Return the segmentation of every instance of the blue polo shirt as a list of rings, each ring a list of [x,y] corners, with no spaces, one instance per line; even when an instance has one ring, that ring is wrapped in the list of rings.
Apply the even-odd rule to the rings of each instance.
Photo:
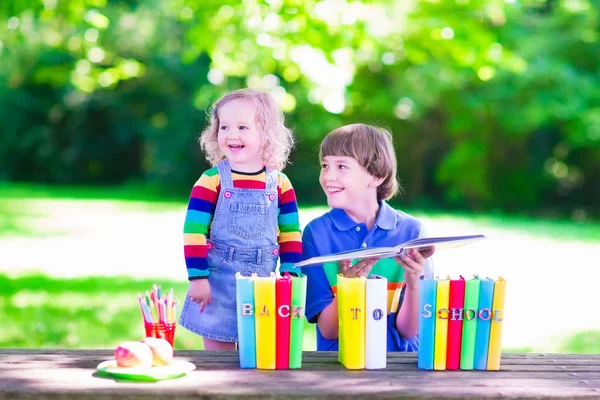
[[[395,246],[409,240],[427,236],[424,229],[418,220],[406,213],[395,210],[384,201],[381,201],[379,210],[374,224],[368,232],[365,223],[357,223],[341,209],[333,209],[321,216],[311,221],[304,230],[302,240],[304,259],[346,251],[375,247],[388,247]],[[322,266],[302,267],[302,272],[307,275],[306,317],[310,323],[317,323],[317,318],[321,311],[333,301],[334,295],[331,285]],[[388,351],[396,351],[409,352],[418,350],[418,337],[407,339],[402,338],[396,328],[396,312],[391,312],[388,316],[388,328],[387,347]],[[317,325],[317,351],[338,351],[338,340],[328,340],[323,337]],[[433,278],[433,266],[431,258],[427,258],[424,274],[426,278]],[[401,293],[398,309],[402,302],[404,291]]]

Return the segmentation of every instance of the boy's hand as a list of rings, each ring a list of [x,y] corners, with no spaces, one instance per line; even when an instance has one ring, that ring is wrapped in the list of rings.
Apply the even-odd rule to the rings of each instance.
[[[419,251],[415,249],[406,250],[394,259],[405,269],[404,278],[406,285],[412,288],[417,287],[419,277],[423,274],[425,263],[425,259],[433,255],[435,251],[435,247],[431,247],[424,250]]]
[[[340,262],[339,271],[343,276],[347,278],[356,277],[367,277],[373,267],[378,260],[379,259],[373,258],[369,259],[365,259],[360,261],[353,266],[351,264],[351,260],[344,260]]]
[[[203,312],[207,304],[211,303],[211,288],[208,279],[198,279],[190,281],[188,292],[188,297],[194,302],[200,304],[200,312]]]

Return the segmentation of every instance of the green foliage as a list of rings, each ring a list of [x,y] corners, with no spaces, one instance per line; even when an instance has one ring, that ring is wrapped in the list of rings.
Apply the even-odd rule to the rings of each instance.
[[[316,157],[319,140],[330,130],[342,124],[359,121],[387,125],[394,133],[401,175],[407,188],[403,204],[485,210],[540,211],[547,215],[573,215],[580,219],[599,212],[600,188],[591,178],[600,174],[600,84],[596,64],[600,54],[598,0],[538,1],[471,0],[397,1],[388,0],[344,2],[283,0],[273,1],[141,0],[122,2],[108,0],[47,1],[15,0],[0,5],[0,17],[7,22],[0,27],[0,119],[3,123],[0,140],[0,180],[97,184],[142,181],[188,188],[207,165],[196,143],[209,104],[225,91],[249,85],[270,90],[279,101],[299,141],[288,172],[302,201],[322,201],[316,178],[319,168]]]
[[[173,282],[127,277],[91,277],[71,279],[54,278],[43,275],[31,275],[12,277],[0,274],[0,287],[4,288],[0,302],[0,314],[4,327],[0,333],[0,347],[25,348],[115,348],[121,341],[138,340],[144,336],[143,320],[137,300],[137,292],[144,292],[151,289],[153,284],[161,284],[163,290],[173,288],[176,299],[184,300],[188,282]],[[197,350],[203,348],[202,338],[180,327],[176,327],[174,348],[181,350]],[[305,331],[305,350],[315,350],[315,327],[307,324]]]

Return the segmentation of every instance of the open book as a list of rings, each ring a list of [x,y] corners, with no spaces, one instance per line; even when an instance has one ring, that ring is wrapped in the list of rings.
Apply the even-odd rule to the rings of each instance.
[[[464,245],[486,238],[485,235],[470,235],[466,236],[437,237],[413,239],[393,247],[381,247],[358,250],[354,250],[327,255],[314,257],[294,264],[295,268],[319,265],[329,262],[348,260],[374,258],[382,259],[397,256],[406,249],[419,249],[419,251],[432,247],[438,248],[455,247]]]

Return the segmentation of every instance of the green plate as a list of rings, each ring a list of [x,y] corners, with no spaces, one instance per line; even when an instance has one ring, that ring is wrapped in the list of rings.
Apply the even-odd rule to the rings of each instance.
[[[184,361],[174,361],[172,364],[164,366],[148,367],[141,367],[137,366],[133,367],[118,367],[115,360],[109,360],[101,363],[97,366],[97,370],[101,373],[125,379],[140,381],[155,381],[178,378],[194,370],[196,366],[190,362]]]

